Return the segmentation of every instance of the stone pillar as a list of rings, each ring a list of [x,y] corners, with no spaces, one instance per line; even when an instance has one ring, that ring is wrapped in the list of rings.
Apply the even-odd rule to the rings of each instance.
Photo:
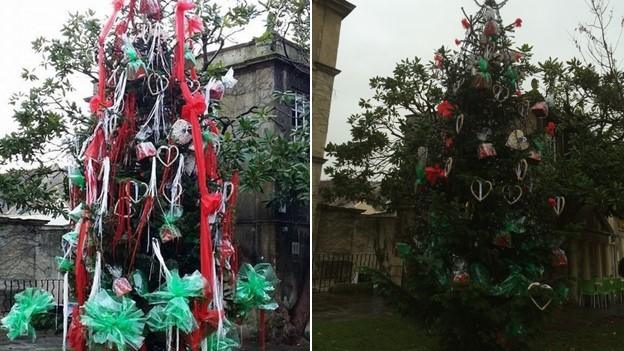
[[[312,69],[313,73],[312,82],[312,103],[314,107],[312,111],[312,195],[312,240],[313,246],[318,236],[318,214],[317,209],[321,171],[324,161],[324,154],[333,87],[334,77],[340,72],[335,68],[340,34],[341,21],[356,7],[345,0],[313,0],[312,23],[314,29],[312,39]]]
[[[608,243],[606,243],[601,245],[603,252],[603,272],[605,276],[612,276],[613,274],[613,246]]]
[[[596,277],[601,279],[604,275],[603,266],[602,252],[601,245],[600,243],[596,243],[594,244],[593,245],[594,256],[593,265],[596,270]]]
[[[591,279],[592,275],[591,270],[591,259],[590,248],[588,242],[584,241],[581,243],[582,249],[582,279],[587,280]]]
[[[578,297],[578,280],[580,279],[579,274],[579,265],[578,242],[575,240],[571,240],[569,248],[568,261],[569,271],[569,275],[571,279],[571,300],[576,301]]]

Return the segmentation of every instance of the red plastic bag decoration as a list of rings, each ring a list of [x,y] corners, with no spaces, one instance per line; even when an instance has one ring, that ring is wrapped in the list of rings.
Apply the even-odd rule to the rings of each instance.
[[[559,248],[558,249],[554,249],[552,252],[552,259],[551,263],[553,267],[560,267],[565,266],[568,264],[568,260],[565,251]]]
[[[160,5],[159,0],[141,0],[140,6],[139,8],[139,12],[145,15],[154,19],[160,19],[161,9]]]
[[[433,167],[426,167],[425,170],[425,175],[427,180],[430,184],[431,186],[435,186],[438,180],[446,177],[445,171],[441,168],[439,164],[437,164]]]
[[[463,28],[468,29],[471,27],[470,22],[465,18],[463,19],[462,19],[461,23],[463,27]]]
[[[556,124],[553,122],[548,122],[547,126],[545,128],[545,132],[551,136],[552,137],[554,137],[556,133]]]
[[[436,53],[434,57],[435,66],[438,68],[442,68],[443,66],[443,57],[440,53]]]
[[[204,30],[204,25],[202,19],[197,15],[193,15],[188,18],[187,23],[187,32],[190,38],[191,37],[198,33],[202,33]]]
[[[438,116],[439,116],[446,119],[453,117],[456,107],[456,106],[448,101],[449,100],[445,100],[438,104],[436,108]]]

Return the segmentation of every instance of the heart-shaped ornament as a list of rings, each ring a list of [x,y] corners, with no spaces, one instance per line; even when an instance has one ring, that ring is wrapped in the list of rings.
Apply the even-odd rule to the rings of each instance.
[[[461,131],[464,123],[464,116],[465,115],[461,114],[456,118],[456,124],[455,126],[456,132],[458,135]]]
[[[504,86],[497,84],[493,86],[493,93],[494,97],[497,101],[502,102],[506,100],[509,97],[510,93],[508,88]]]
[[[134,216],[134,208],[128,204],[128,206],[125,206],[125,210],[121,213],[120,203],[122,203],[122,201],[127,201],[131,202],[132,200],[127,197],[123,197],[119,199],[118,199],[114,206],[114,207],[113,211],[116,216],[123,218],[129,218]]]
[[[173,165],[179,156],[179,149],[174,145],[163,145],[158,148],[156,156],[160,163],[167,167],[167,168]]]
[[[446,160],[444,170],[446,178],[447,177],[448,177],[452,170],[453,164],[453,159],[454,158],[450,157]]]
[[[555,201],[555,205],[554,203],[553,209],[558,216],[562,213],[565,207],[565,197],[561,196],[556,196],[554,197]]]
[[[542,284],[538,282],[534,282],[529,285],[527,290],[531,300],[537,308],[543,311],[549,306],[552,301],[553,290],[551,286],[547,284]],[[547,295],[543,301],[537,301],[535,297],[539,295],[538,294],[542,295],[547,294]]]
[[[511,186],[506,185],[502,188],[503,196],[508,204],[512,205],[518,202],[521,198],[523,194],[523,190],[522,189],[519,185],[515,185]]]
[[[528,163],[525,159],[521,159],[515,168],[515,172],[516,176],[519,181],[523,181],[527,173],[528,169]]]
[[[528,100],[524,100],[519,104],[518,108],[518,112],[520,116],[520,117],[524,118],[528,117],[529,112],[530,108],[530,104]]]
[[[528,149],[530,145],[529,144],[528,140],[524,134],[525,133],[521,130],[516,130],[512,131],[507,140],[506,145],[508,147],[515,150],[524,150]]]
[[[182,186],[179,182],[174,186],[172,186],[171,191],[171,196],[168,196],[166,191],[163,192],[163,196],[170,204],[175,203],[179,200],[181,196],[183,191]]]
[[[126,195],[132,203],[136,204],[143,200],[146,197],[149,190],[149,186],[146,183],[138,181],[132,180],[125,183],[125,189]]]
[[[475,178],[471,184],[470,189],[473,196],[480,202],[487,198],[493,189],[493,184],[491,181]]]

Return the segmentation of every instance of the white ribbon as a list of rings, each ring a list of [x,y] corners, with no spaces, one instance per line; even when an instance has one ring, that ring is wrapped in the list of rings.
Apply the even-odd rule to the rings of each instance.
[[[96,261],[94,273],[93,281],[90,294],[88,298],[89,301],[92,301],[95,297],[99,291],[101,287],[101,254],[98,250],[98,252],[96,252]]]

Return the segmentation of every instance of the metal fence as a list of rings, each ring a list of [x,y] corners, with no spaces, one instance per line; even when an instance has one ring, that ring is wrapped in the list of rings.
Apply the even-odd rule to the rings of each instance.
[[[375,254],[342,254],[318,253],[313,255],[313,292],[324,292],[329,290],[332,286],[342,283],[355,283],[362,280],[360,274],[363,268],[379,269],[380,265]]]
[[[4,279],[0,278],[0,315],[4,315],[8,312],[15,301],[14,296],[18,293],[29,287],[36,287],[47,291],[53,295],[57,306],[62,305],[62,289],[63,281],[59,279],[41,279],[37,280],[33,279]]]

